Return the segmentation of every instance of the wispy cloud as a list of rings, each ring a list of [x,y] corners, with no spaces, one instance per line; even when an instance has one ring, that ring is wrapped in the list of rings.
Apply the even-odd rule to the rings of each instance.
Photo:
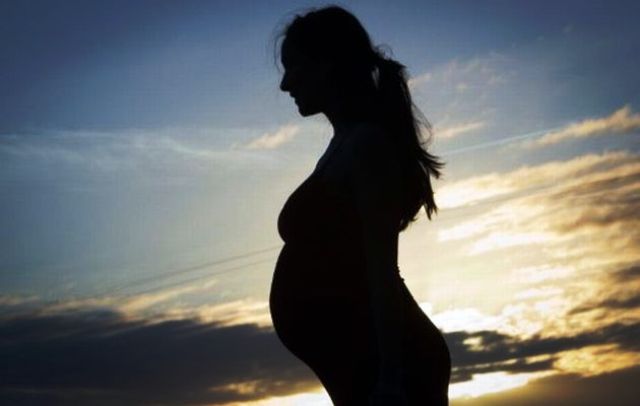
[[[488,122],[493,122],[494,114],[498,111],[499,103],[506,98],[501,96],[509,87],[515,74],[515,63],[513,59],[502,53],[491,52],[484,55],[465,59],[455,58],[444,63],[436,65],[427,71],[410,78],[408,84],[415,102],[426,114],[435,126],[435,138],[445,140],[484,128]]]
[[[632,367],[594,376],[585,377],[579,374],[557,374],[530,381],[527,385],[503,392],[468,399],[452,400],[452,406],[536,406],[540,405],[553,406],[579,405],[584,406],[600,406],[612,403],[612,394],[615,394],[615,406],[635,406],[637,402],[636,382],[640,381],[640,367]],[[605,358],[597,358],[584,361],[597,363]],[[486,382],[488,387],[491,382]]]
[[[248,149],[275,149],[282,145],[291,141],[299,131],[299,126],[291,124],[281,127],[273,132],[266,132],[259,137],[248,142],[245,146]]]
[[[475,204],[485,200],[518,192],[529,191],[543,187],[556,185],[558,181],[564,181],[566,186],[570,184],[577,188],[582,181],[587,180],[583,175],[589,174],[588,180],[595,181],[603,178],[608,179],[638,170],[637,155],[624,151],[614,151],[601,154],[585,154],[566,161],[553,161],[533,166],[524,166],[509,172],[503,173],[495,172],[472,177],[440,186],[435,197],[440,207],[450,209]],[[616,172],[607,172],[607,168],[618,167]]]
[[[0,135],[0,161],[8,165],[17,161],[19,166],[11,170],[16,173],[23,169],[18,163],[30,162],[30,166],[57,164],[53,170],[82,169],[100,173],[133,172],[145,172],[144,177],[154,174],[162,173],[166,174],[199,171],[210,171],[213,165],[229,167],[273,159],[271,157],[241,148],[234,148],[238,139],[246,138],[257,131],[250,129],[176,128],[162,129],[126,129],[102,132],[81,130],[67,131],[47,131],[18,135]],[[292,136],[297,130],[285,127],[271,138],[267,137],[273,146],[277,141],[284,142],[287,135]],[[262,140],[255,145],[267,145],[268,141]]]
[[[640,187],[640,161],[637,155],[622,151],[592,154],[581,156],[565,162],[551,162],[500,174],[485,175],[461,181],[444,190],[446,207],[458,207],[471,202],[478,203],[491,197],[507,195],[502,201],[495,202],[492,207],[472,220],[464,221],[438,231],[439,241],[464,240],[469,241],[468,255],[473,255],[510,247],[544,245],[548,252],[557,252],[566,257],[576,255],[577,251],[587,247],[591,254],[587,258],[594,258],[596,250],[601,250],[606,257],[620,259],[640,253],[633,245],[640,242],[640,235],[633,232],[620,232],[622,227],[629,228],[636,224],[640,225],[637,209]],[[611,236],[606,247],[599,247],[596,240],[587,245],[578,242],[594,234]]]
[[[629,105],[625,105],[608,116],[599,118],[591,118],[570,124],[559,130],[548,133],[534,140],[522,144],[527,147],[542,147],[551,145],[573,139],[578,139],[617,134],[625,134],[636,130],[640,130],[640,113],[632,113],[631,109]]]
[[[431,70],[417,75],[409,80],[408,84],[411,90],[417,90],[421,87],[426,86],[433,86],[434,84],[450,86],[453,91],[458,92],[462,86],[464,91],[470,87],[476,87],[483,84],[494,85],[507,82],[514,73],[500,69],[503,64],[509,60],[508,56],[504,54],[495,52],[491,52],[483,56],[463,60],[456,58],[435,67]]]
[[[257,301],[245,298],[228,302],[210,305],[205,305],[193,307],[188,307],[174,306],[156,317],[172,320],[181,319],[195,319],[205,323],[215,323],[222,326],[230,326],[244,324],[255,324],[262,327],[271,327],[272,324],[270,315],[268,302],[262,301]]]
[[[472,132],[476,130],[484,128],[486,124],[484,121],[472,121],[470,122],[462,123],[455,125],[440,128],[436,126],[435,131],[436,136],[442,138],[452,138],[465,133]]]
[[[161,304],[178,298],[182,296],[208,290],[215,286],[217,282],[215,278],[208,278],[208,280],[203,280],[183,286],[174,287],[135,294],[110,295],[80,298],[70,298],[49,303],[45,306],[41,310],[53,314],[64,312],[71,312],[83,309],[97,307],[105,307],[112,308],[128,318],[129,319],[139,319],[158,312],[154,308]],[[31,299],[27,304],[33,304],[35,299]],[[23,303],[16,303],[17,306]],[[189,314],[193,316],[193,312]]]
[[[608,317],[615,317],[622,314],[626,317],[636,317],[640,318],[640,263],[631,263],[628,265],[623,265],[619,268],[599,276],[600,283],[597,293],[571,311],[572,315],[591,312]]]

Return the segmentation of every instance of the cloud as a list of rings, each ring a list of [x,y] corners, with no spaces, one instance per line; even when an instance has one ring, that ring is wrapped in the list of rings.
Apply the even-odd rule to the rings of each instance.
[[[496,172],[475,176],[440,186],[437,191],[436,198],[439,206],[445,209],[449,209],[472,205],[488,199],[512,194],[532,191],[549,186],[553,187],[558,186],[559,181],[565,182],[562,186],[577,188],[589,187],[582,182],[587,181],[607,181],[619,176],[629,175],[639,170],[638,156],[627,151],[614,151],[601,154],[592,153],[578,156],[569,160],[560,160],[547,162],[539,165],[529,166],[525,165],[509,172]],[[614,167],[620,167],[615,171],[609,171]]]
[[[194,307],[183,307],[175,306],[163,313],[160,317],[165,317],[169,319],[196,319],[203,323],[214,322],[222,326],[228,326],[244,324],[253,324],[263,327],[270,327],[272,324],[269,312],[269,304],[265,301],[256,301],[248,299],[240,299],[233,301],[210,305],[205,305]]]
[[[573,139],[577,139],[607,135],[620,134],[625,134],[640,129],[640,113],[632,113],[629,105],[626,105],[606,117],[586,119],[575,123],[570,124],[559,130],[548,133],[533,141],[527,142],[522,145],[526,146],[542,147]]]
[[[577,405],[584,406],[599,406],[613,403],[617,406],[634,406],[638,403],[637,383],[640,379],[640,367],[632,367],[605,374],[588,377],[584,377],[578,374],[558,374],[531,381],[525,386],[500,393],[492,394],[471,399],[458,399],[451,402],[451,406],[536,406],[540,405],[557,406]]]
[[[543,336],[539,334],[523,339],[489,330],[473,332],[451,332],[446,335],[455,368],[452,373],[452,383],[467,382],[472,381],[476,375],[503,372],[513,374],[524,373],[559,374],[567,371],[586,376],[597,375],[619,369],[627,368],[636,364],[640,359],[640,348],[633,338],[640,332],[640,322],[626,324],[614,323],[570,336]],[[589,362],[581,362],[588,358],[591,351],[593,360]]]
[[[18,306],[21,303],[16,303],[15,309],[24,308],[29,308],[28,304],[41,306],[40,312],[45,312],[51,314],[56,314],[62,312],[71,312],[89,308],[101,307],[102,308],[111,308],[123,314],[129,319],[137,319],[142,318],[149,314],[153,314],[154,308],[160,304],[174,300],[179,297],[186,295],[209,290],[209,289],[217,284],[217,280],[210,277],[205,280],[199,279],[197,284],[189,284],[185,286],[180,286],[161,289],[152,289],[151,291],[134,294],[113,294],[101,296],[78,298],[68,298],[64,300],[49,302],[43,308],[41,300],[33,299]],[[135,283],[130,285],[135,286]]]
[[[615,272],[612,276],[616,281],[621,283],[638,282],[640,281],[640,265],[631,265]]]
[[[210,277],[205,280],[198,279],[198,282],[181,286],[135,294],[110,295],[106,296],[85,298],[71,298],[57,301],[45,302],[36,297],[24,297],[14,296],[0,297],[0,306],[11,312],[15,313],[36,308],[39,314],[44,314],[48,315],[81,311],[92,308],[108,308],[120,314],[128,320],[144,320],[150,317],[156,321],[171,320],[192,320],[204,323],[215,323],[219,326],[229,326],[245,324],[254,324],[260,327],[271,327],[271,320],[267,302],[245,298],[221,303],[198,305],[186,305],[181,301],[175,300],[180,297],[208,291],[217,286],[218,281],[214,278]]]
[[[170,128],[156,129],[126,129],[115,131],[96,131],[82,130],[64,131],[48,130],[18,135],[0,134],[0,176],[24,180],[25,175],[40,179],[46,165],[46,172],[56,174],[56,180],[84,176],[127,173],[129,178],[144,180],[159,178],[163,183],[171,180],[192,181],[195,175],[210,174],[214,169],[225,170],[260,163],[274,163],[274,158],[266,154],[235,147],[238,139],[245,139],[258,132],[250,128],[232,129],[202,128]]]
[[[640,235],[632,231],[634,223],[640,225],[637,208],[640,198],[637,193],[640,188],[640,162],[637,155],[624,151],[616,151],[599,154],[588,154],[566,161],[554,161],[531,167],[524,167],[505,173],[495,173],[474,177],[446,185],[437,193],[441,207],[454,208],[490,202],[494,205],[477,217],[440,230],[437,237],[441,241],[470,240],[470,247],[467,253],[471,255],[517,246],[545,245],[549,251],[564,250],[564,255],[571,252],[565,248],[568,243],[592,236],[594,232],[610,234],[612,238],[608,242],[609,257],[613,256],[615,246],[610,245],[614,240],[620,244],[620,251],[627,248],[628,255],[639,251],[632,247],[640,242]],[[621,233],[620,227],[629,228],[629,232]],[[591,247],[597,245],[597,241],[591,241]],[[496,202],[495,198],[503,199]]]
[[[244,147],[248,149],[274,149],[292,140],[294,136],[298,133],[300,128],[296,125],[290,125],[292,124],[281,127],[273,132],[267,132],[255,139],[248,142]]]
[[[38,299],[36,295],[25,296],[13,294],[0,294],[0,307],[7,308],[11,308],[25,305],[26,304],[37,302]]]
[[[640,317],[640,274],[640,261],[610,272],[601,277],[601,286],[599,291],[594,297],[571,310],[571,315],[595,311],[603,314],[612,319],[616,313],[627,318],[634,317]]]
[[[461,86],[465,90],[470,87],[480,87],[485,84],[494,85],[506,82],[513,76],[513,73],[503,69],[510,60],[507,55],[495,52],[491,52],[483,56],[462,60],[455,58],[445,63],[438,65],[431,70],[420,74],[409,79],[408,84],[412,91],[421,90],[425,85],[434,86],[446,85],[451,88],[454,92],[458,92]]]
[[[511,273],[511,282],[515,283],[536,284],[542,282],[555,281],[559,279],[564,279],[575,276],[575,267],[569,266],[552,266],[548,264],[546,264],[539,266],[533,266],[514,269]]]
[[[426,72],[419,75],[409,78],[408,83],[408,87],[412,90],[416,89],[416,88],[421,86],[426,83],[430,82],[433,78],[433,73],[431,72]]]
[[[435,133],[437,137],[444,138],[452,138],[465,133],[474,131],[485,127],[486,123],[483,121],[472,121],[442,128],[435,127]]]
[[[63,405],[71,403],[84,404],[163,404],[167,405],[212,404],[259,399],[268,396],[279,396],[315,389],[319,384],[313,373],[282,346],[272,330],[249,324],[223,326],[216,323],[201,323],[194,320],[134,321],[111,309],[88,308],[83,310],[50,314],[32,313],[0,319],[0,356],[3,360],[0,399],[2,403]]]
[[[471,337],[479,337],[481,341],[481,349],[478,353],[466,352],[468,358],[459,360],[461,365],[483,363],[487,361],[492,362],[509,359],[545,355],[555,355],[562,351],[578,349],[593,345],[614,344],[625,351],[640,351],[640,345],[635,339],[640,329],[640,322],[634,323],[611,323],[601,327],[586,330],[578,334],[567,336],[548,336],[536,335],[530,338],[520,340],[510,336],[490,331],[471,333]],[[460,336],[467,340],[463,332]]]
[[[519,83],[511,80],[515,77],[517,61],[505,54],[490,52],[477,57],[461,59],[456,58],[434,66],[429,70],[410,78],[408,83],[413,99],[417,106],[425,112],[435,126],[436,139],[446,141],[457,136],[484,128],[487,123],[494,123],[500,107],[513,91],[513,86]],[[499,122],[503,122],[505,117],[501,116]]]
[[[501,317],[497,316],[489,316],[482,313],[477,309],[473,308],[458,308],[441,312],[436,314],[431,317],[434,323],[444,331],[449,332],[465,331],[470,332],[488,330],[495,330],[501,325],[503,321]]]

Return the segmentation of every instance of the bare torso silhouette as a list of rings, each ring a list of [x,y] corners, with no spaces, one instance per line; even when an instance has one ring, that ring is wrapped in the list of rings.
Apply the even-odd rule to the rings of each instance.
[[[315,372],[336,405],[367,405],[368,395],[376,383],[378,361],[376,336],[367,287],[365,261],[360,222],[353,197],[347,187],[336,187],[336,183],[326,180],[331,176],[325,174],[327,163],[333,160],[331,155],[317,166],[315,171],[289,196],[278,217],[278,232],[285,243],[277,260],[270,293],[270,310],[275,330],[285,346]],[[402,287],[402,301],[404,308],[404,325],[402,333],[405,390],[411,405],[446,405],[450,366],[449,352],[441,334],[420,308],[407,288],[396,267],[397,277]]]

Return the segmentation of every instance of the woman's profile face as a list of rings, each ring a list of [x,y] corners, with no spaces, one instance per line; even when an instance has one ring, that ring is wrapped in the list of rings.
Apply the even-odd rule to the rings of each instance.
[[[325,63],[315,62],[310,58],[295,49],[285,41],[282,46],[281,53],[281,58],[282,64],[285,70],[280,85],[281,90],[288,93],[294,99],[299,111],[302,116],[308,116],[325,111],[327,101],[330,89],[329,72],[329,65]]]

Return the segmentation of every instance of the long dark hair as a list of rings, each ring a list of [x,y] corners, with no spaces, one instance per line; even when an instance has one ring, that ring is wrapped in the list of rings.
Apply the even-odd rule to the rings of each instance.
[[[423,205],[429,220],[438,209],[434,199],[430,176],[439,178],[444,164],[438,157],[428,152],[426,148],[431,142],[433,135],[432,126],[417,106],[413,102],[407,82],[408,77],[405,66],[387,55],[380,46],[373,46],[370,37],[360,22],[352,13],[337,5],[324,6],[326,7],[309,9],[303,14],[296,14],[294,18],[276,33],[274,40],[275,49],[274,58],[278,60],[278,52],[285,41],[290,41],[312,58],[336,62],[340,68],[338,80],[353,89],[374,89],[375,107],[372,116],[405,152],[408,159],[404,162],[406,195],[404,201],[399,231],[406,229],[409,224],[416,220],[419,210]]]

